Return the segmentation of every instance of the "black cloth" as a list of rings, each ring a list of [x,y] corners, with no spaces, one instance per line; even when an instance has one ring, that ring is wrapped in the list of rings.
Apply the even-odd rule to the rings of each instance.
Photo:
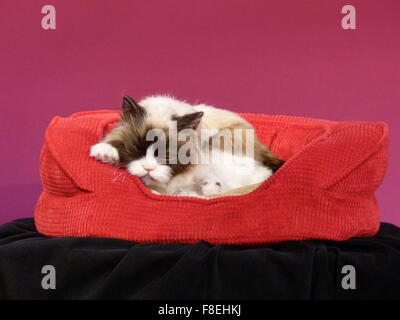
[[[378,234],[371,238],[356,238],[341,242],[325,241],[289,241],[262,247],[245,247],[222,245],[212,245],[204,241],[193,244],[140,244],[124,240],[100,238],[47,237],[37,232],[32,219],[21,219],[0,226],[0,299],[367,299],[400,298],[400,228],[383,222]],[[44,265],[53,265],[56,271],[56,289],[43,289],[41,283],[44,276],[41,272]],[[356,289],[344,290],[342,286],[342,268],[346,265],[354,266],[356,273],[355,279]]]

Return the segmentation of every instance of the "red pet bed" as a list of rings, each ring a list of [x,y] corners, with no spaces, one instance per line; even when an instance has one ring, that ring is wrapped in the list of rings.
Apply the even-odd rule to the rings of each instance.
[[[212,243],[243,244],[271,243],[286,240],[319,239],[342,240],[357,236],[373,236],[379,228],[379,213],[374,193],[382,181],[387,165],[388,127],[383,123],[373,123],[353,121],[337,122],[286,116],[275,116],[242,114],[255,127],[258,135],[276,154],[287,161],[272,177],[255,190],[245,195],[205,199],[159,195],[154,194],[135,177],[128,175],[125,170],[99,162],[89,156],[90,146],[98,142],[118,121],[119,111],[96,111],[78,113],[66,118],[57,117],[53,119],[47,130],[40,160],[40,167],[43,190],[36,207],[35,222],[38,231],[49,236],[105,237],[118,238],[140,242],[177,242],[192,243],[203,239]]]

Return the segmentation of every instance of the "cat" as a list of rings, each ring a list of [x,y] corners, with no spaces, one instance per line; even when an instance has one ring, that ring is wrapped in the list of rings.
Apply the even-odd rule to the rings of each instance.
[[[137,103],[130,96],[124,96],[120,123],[98,143],[91,147],[90,156],[103,162],[127,168],[129,173],[140,178],[145,185],[161,194],[193,196],[204,196],[216,194],[221,194],[236,188],[261,182],[269,178],[284,162],[274,154],[254,135],[253,151],[254,157],[249,157],[234,154],[230,144],[225,142],[216,147],[210,147],[210,141],[224,131],[242,130],[243,134],[231,135],[231,144],[239,143],[244,149],[246,142],[244,138],[244,130],[255,130],[248,122],[237,114],[229,111],[202,104],[194,106],[182,101],[166,96],[150,96]],[[170,127],[176,125],[177,134],[190,130],[203,133],[191,141],[191,145],[197,145],[189,151],[190,156],[194,154],[201,158],[210,151],[221,158],[229,161],[215,161],[206,164],[182,163],[176,154],[167,151],[162,162],[154,150],[155,141],[165,145],[168,151],[170,140]],[[149,141],[145,138],[153,130],[157,130],[164,134],[157,140]],[[178,150],[189,141],[176,141]],[[244,172],[250,168],[251,172]]]

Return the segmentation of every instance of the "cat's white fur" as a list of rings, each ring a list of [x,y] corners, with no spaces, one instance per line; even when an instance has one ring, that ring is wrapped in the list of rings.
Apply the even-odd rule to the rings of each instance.
[[[264,166],[250,157],[234,155],[230,153],[225,153],[218,150],[213,150],[221,160],[206,165],[202,164],[196,165],[193,169],[186,173],[178,175],[171,179],[166,188],[162,193],[180,195],[193,195],[193,192],[197,192],[197,195],[204,196],[220,194],[245,186],[260,183],[266,180],[273,174],[272,170]]]
[[[178,116],[182,116],[189,113],[195,112],[194,107],[188,103],[176,99],[169,96],[150,96],[141,100],[139,103],[146,111],[148,118],[152,118],[152,121],[159,122],[165,124],[171,122],[171,117],[174,115]]]

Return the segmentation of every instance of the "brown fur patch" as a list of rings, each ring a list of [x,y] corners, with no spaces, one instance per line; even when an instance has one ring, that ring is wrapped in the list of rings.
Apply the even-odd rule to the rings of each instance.
[[[204,114],[204,112],[196,112],[188,114],[179,117],[175,116],[172,117],[172,120],[177,121],[177,128],[178,132],[185,129],[189,129],[196,130],[200,123],[201,119]]]
[[[244,122],[234,122],[228,127],[223,130],[229,130],[231,139],[231,141],[226,141],[225,137],[222,129],[220,132],[210,139],[209,147],[211,152],[213,146],[211,142],[215,139],[219,140],[219,147],[221,151],[233,153],[235,150],[235,144],[240,148],[243,155],[246,154],[246,145],[247,141],[246,136],[246,130],[254,130],[254,159],[258,161],[275,172],[284,164],[284,160],[283,160],[278,157],[268,148],[263,144],[257,136],[253,127]]]

